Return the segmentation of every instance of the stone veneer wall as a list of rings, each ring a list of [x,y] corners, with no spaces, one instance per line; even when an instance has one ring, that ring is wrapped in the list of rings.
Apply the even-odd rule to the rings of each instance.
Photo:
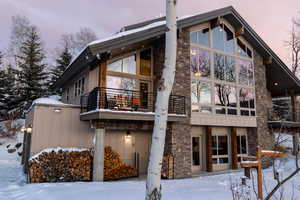
[[[181,95],[186,97],[186,108],[187,118],[183,121],[177,122],[173,122],[168,124],[166,139],[165,152],[166,155],[171,154],[174,156],[174,178],[180,178],[187,177],[191,176],[191,130],[190,119],[191,115],[190,94],[191,87],[190,68],[190,55],[189,30],[182,30],[178,32],[177,51],[177,55],[176,70],[175,81],[173,87],[172,94],[177,95]],[[160,78],[164,63],[164,52],[165,44],[164,39],[161,39],[155,43],[154,48],[154,74],[156,75],[154,83],[154,91],[156,90],[158,81]]]
[[[263,58],[256,52],[254,52],[254,63],[255,79],[256,101],[257,128],[249,128],[248,134],[248,138],[249,150],[250,154],[254,154],[258,143],[263,149],[269,149],[269,150],[273,149],[274,141],[273,135],[270,132],[268,126],[268,109],[272,107],[272,100],[271,95],[267,88],[266,73],[266,67],[263,63]]]

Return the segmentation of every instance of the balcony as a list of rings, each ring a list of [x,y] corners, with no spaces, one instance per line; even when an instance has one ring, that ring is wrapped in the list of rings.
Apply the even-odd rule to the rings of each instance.
[[[268,110],[268,120],[269,128],[284,128],[288,129],[300,127],[300,121],[299,119],[300,109],[294,109],[294,110],[290,107],[283,107],[277,106]]]
[[[154,120],[155,104],[156,98],[156,94],[152,93],[129,90],[109,88],[99,88],[97,87],[88,94],[81,97],[81,120],[102,119],[112,119],[135,120]],[[186,101],[184,96],[174,95],[170,95],[169,102],[169,111],[168,109],[169,116],[168,120],[175,121],[174,117],[185,117],[186,111]]]

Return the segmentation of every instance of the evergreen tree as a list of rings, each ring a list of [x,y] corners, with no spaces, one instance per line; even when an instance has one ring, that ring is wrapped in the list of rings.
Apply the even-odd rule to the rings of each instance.
[[[4,89],[5,83],[5,73],[4,66],[2,66],[2,56],[3,58],[1,51],[0,54],[0,118],[4,115],[5,111],[5,87]]]
[[[21,100],[23,101],[21,107],[27,109],[31,104],[33,100],[43,96],[46,90],[46,86],[47,74],[45,71],[46,66],[43,61],[45,57],[41,41],[35,26],[31,26],[30,29],[26,35],[25,41],[22,44],[20,50],[21,55],[18,56],[19,68],[19,73],[18,71],[19,78],[18,80],[20,88],[20,92]]]
[[[54,91],[53,88],[51,88],[55,82],[59,79],[70,63],[72,59],[72,56],[70,51],[67,45],[65,45],[64,49],[57,59],[56,60],[56,65],[53,69],[52,68],[50,72],[51,74],[51,78],[49,82],[49,87],[50,85],[51,90],[53,93],[60,94],[60,92]]]

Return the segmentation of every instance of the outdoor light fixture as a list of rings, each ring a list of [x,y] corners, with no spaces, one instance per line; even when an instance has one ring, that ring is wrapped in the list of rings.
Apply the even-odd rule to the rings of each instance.
[[[53,109],[53,112],[58,113],[62,112],[61,111],[61,109],[57,108]]]
[[[32,133],[32,128],[30,127],[27,128],[23,127],[21,129],[22,132],[31,133]]]
[[[32,127],[31,129],[30,127],[26,129],[26,132],[30,134],[31,132],[32,134]]]
[[[194,75],[197,77],[200,77],[202,74],[200,72],[196,72]]]
[[[126,142],[130,142],[132,137],[130,131],[127,131],[126,133],[125,140]]]
[[[276,82],[273,84],[276,86],[278,86],[278,83]]]

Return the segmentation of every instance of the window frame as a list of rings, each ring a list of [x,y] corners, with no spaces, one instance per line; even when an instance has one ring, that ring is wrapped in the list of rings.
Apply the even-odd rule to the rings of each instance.
[[[212,101],[211,108],[213,109],[211,114],[218,115],[224,115],[224,114],[216,114],[216,108],[224,108],[216,105],[215,98],[215,92],[214,85],[217,84],[226,85],[235,87],[236,91],[237,106],[236,109],[238,114],[229,116],[241,116],[240,100],[239,95],[239,88],[246,88],[253,89],[256,97],[255,90],[255,85],[256,81],[254,65],[254,53],[253,49],[249,44],[242,36],[236,37],[234,28],[225,20],[221,17],[221,24],[225,25],[233,32],[234,36],[234,52],[230,53],[213,48],[213,44],[212,29],[210,23],[206,23],[190,28],[190,33],[197,31],[202,29],[209,28],[209,46],[202,45],[197,43],[193,43],[190,39],[190,52],[192,48],[198,48],[202,50],[208,51],[210,55],[210,77],[194,77],[190,72],[191,78],[191,86],[193,80],[196,80],[210,83],[212,87],[211,91]],[[235,82],[231,82],[224,80],[219,80],[215,77],[214,60],[214,56],[216,53],[224,56],[228,56],[235,59]],[[238,65],[238,59],[248,61],[250,61],[253,69],[253,85],[244,85],[239,83],[239,75],[240,69]],[[243,43],[252,53],[252,58],[247,57],[238,55],[237,51],[238,47],[237,43],[237,39],[243,42]],[[254,98],[254,109],[249,109],[249,117],[256,117],[256,98]],[[225,108],[224,106],[225,110],[225,116],[228,115],[228,108],[231,109],[231,107]],[[251,116],[251,111],[255,111],[255,116]],[[197,112],[202,114],[199,107]],[[191,111],[193,114],[193,110],[191,107]],[[191,66],[190,69],[191,71]]]
[[[121,55],[116,56],[112,58],[107,61],[107,65],[108,65],[121,59],[123,59],[131,56],[134,55],[136,56],[136,74],[132,74],[128,73],[111,71],[107,70],[106,73],[107,76],[115,76],[121,78],[125,78],[134,79],[136,83],[136,87],[135,90],[138,91],[141,89],[139,87],[140,83],[145,81],[150,83],[150,92],[154,91],[153,90],[153,76],[154,78],[153,71],[154,62],[153,55],[153,47],[151,46],[147,46],[149,47],[144,47],[140,49],[128,52]],[[140,52],[141,52],[148,49],[151,49],[151,71],[150,76],[140,74]]]
[[[240,147],[242,143],[241,141],[241,137],[244,136],[246,137],[246,153],[242,153],[238,152],[238,145],[239,145],[237,142],[237,154],[238,160],[240,159],[238,158],[242,158],[240,160],[243,158],[241,157],[247,157],[248,155],[249,149],[248,145],[248,141],[247,130],[246,132],[242,131],[237,131],[237,141],[238,142],[240,143]],[[239,136],[240,139],[238,139]],[[237,161],[239,162],[240,162],[240,161]]]

